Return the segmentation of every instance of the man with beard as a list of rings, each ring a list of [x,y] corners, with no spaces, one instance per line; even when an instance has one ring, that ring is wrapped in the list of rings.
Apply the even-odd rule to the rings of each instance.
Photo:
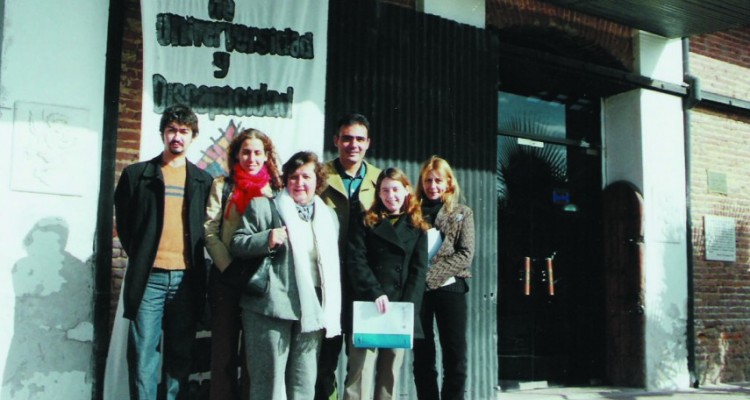
[[[131,398],[142,400],[156,400],[160,359],[159,348],[163,333],[163,389],[168,400],[176,399],[179,393],[186,390],[191,364],[191,353],[197,319],[202,311],[205,288],[205,268],[203,232],[206,205],[212,181],[211,176],[187,160],[186,152],[192,141],[198,134],[198,119],[191,109],[181,104],[165,109],[159,127],[165,151],[153,159],[128,166],[123,171],[115,192],[115,211],[118,235],[128,260],[123,289],[124,317],[130,320],[128,339],[128,363]]]

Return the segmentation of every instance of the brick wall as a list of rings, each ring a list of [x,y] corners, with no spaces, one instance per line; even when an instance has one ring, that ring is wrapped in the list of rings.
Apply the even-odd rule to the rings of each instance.
[[[697,55],[705,56],[715,60],[731,63],[746,68],[750,68],[750,52],[748,51],[750,44],[750,27],[709,34],[699,35],[690,38],[690,44],[691,52]]]
[[[750,163],[750,115],[729,114],[699,106],[691,112],[691,217],[693,225],[696,344],[696,365],[699,379],[702,383],[739,382],[750,380],[750,234]],[[690,37],[690,73],[700,78],[702,90],[740,99],[750,102],[750,28]],[[705,255],[704,218],[707,215],[730,217],[736,220],[737,262],[706,261]],[[727,183],[727,194],[710,193],[708,186],[708,171],[725,174]]]
[[[142,33],[140,7],[140,0],[127,0],[127,7],[122,49],[120,92],[120,97],[118,109],[119,114],[115,174],[114,180],[118,180],[123,168],[139,160],[142,86],[143,82]],[[113,256],[112,267],[110,328],[116,309],[126,263],[126,257],[114,229],[113,233]]]
[[[690,37],[690,73],[700,78],[702,90],[744,100],[750,100],[750,27],[747,28]]]
[[[486,23],[488,27],[495,28],[500,30],[521,27],[532,27],[539,32],[547,32],[550,36],[555,37],[562,35],[580,40],[583,46],[587,47],[593,44],[607,52],[618,61],[620,65],[632,70],[634,60],[632,52],[632,29],[623,25],[597,18],[578,12],[568,10],[552,4],[536,0],[486,0]],[[380,0],[383,2],[414,9],[416,8],[416,0]],[[592,62],[596,62],[601,60],[587,60]]]
[[[750,163],[750,118],[699,109],[691,114],[692,157],[691,174],[692,183],[691,191],[694,255],[694,288],[696,335],[696,356],[698,377],[702,383],[735,382],[746,382],[750,376],[750,235]],[[707,214],[734,218],[736,222],[737,262],[709,261],[705,260],[704,218]],[[707,174],[708,170],[726,174],[728,194],[709,193]]]
[[[692,75],[697,76],[700,80],[701,90],[718,94],[734,98],[747,100],[750,99],[750,67],[741,66],[741,64],[723,60],[714,59],[704,55],[691,53],[689,60],[690,64],[689,68]],[[744,45],[746,49],[750,49],[750,40]]]
[[[547,31],[552,39],[561,36],[574,38],[580,41],[582,47],[587,48],[593,46],[600,48],[618,61],[621,66],[631,70],[633,65],[632,28],[585,14],[566,9],[538,0],[487,0],[486,6],[487,20],[487,26],[502,30],[520,27],[532,27],[535,31],[542,32]],[[600,60],[587,60],[594,63]]]

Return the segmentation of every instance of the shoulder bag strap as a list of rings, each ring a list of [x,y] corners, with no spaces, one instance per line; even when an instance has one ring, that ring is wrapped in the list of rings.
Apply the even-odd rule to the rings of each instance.
[[[274,199],[270,198],[267,199],[270,203],[272,218],[272,227],[275,228],[279,228],[283,226],[280,215],[275,203]]]
[[[225,210],[227,201],[229,196],[233,189],[233,183],[230,177],[226,177],[224,183],[222,192],[221,205],[221,215],[219,228],[219,232],[222,232]]]

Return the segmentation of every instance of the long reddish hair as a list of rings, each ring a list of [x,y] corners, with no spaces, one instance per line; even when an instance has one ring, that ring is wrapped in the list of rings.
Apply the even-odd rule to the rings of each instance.
[[[408,193],[400,211],[404,214],[410,217],[412,225],[421,230],[426,231],[430,227],[425,221],[422,214],[420,203],[414,195],[412,187],[408,178],[404,172],[398,168],[394,167],[390,167],[383,170],[378,177],[376,185],[376,198],[374,203],[366,213],[364,217],[364,221],[365,225],[372,227],[381,221],[389,217],[390,213],[381,200],[379,195],[382,183],[387,178],[400,182],[404,187]]]

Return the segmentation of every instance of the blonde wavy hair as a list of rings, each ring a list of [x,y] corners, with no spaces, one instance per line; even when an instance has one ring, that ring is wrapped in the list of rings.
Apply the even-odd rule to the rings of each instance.
[[[431,171],[435,171],[446,178],[447,182],[447,187],[441,198],[445,207],[448,212],[452,211],[460,198],[460,188],[452,168],[446,160],[434,155],[422,164],[417,185],[417,195],[421,203],[426,198],[424,190],[423,181]]]

